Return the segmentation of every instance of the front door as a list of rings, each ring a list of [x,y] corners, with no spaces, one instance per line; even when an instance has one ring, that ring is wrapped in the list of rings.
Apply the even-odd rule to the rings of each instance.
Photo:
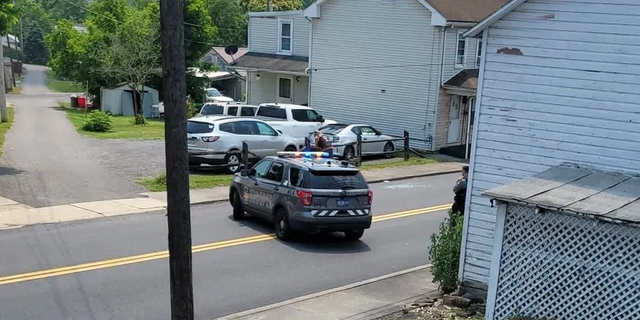
[[[448,132],[448,136],[447,143],[453,143],[459,141],[460,129],[461,122],[460,119],[461,97],[462,96],[454,95],[451,98],[450,112],[450,116]]]
[[[277,103],[293,103],[293,76],[281,75],[277,75]]]

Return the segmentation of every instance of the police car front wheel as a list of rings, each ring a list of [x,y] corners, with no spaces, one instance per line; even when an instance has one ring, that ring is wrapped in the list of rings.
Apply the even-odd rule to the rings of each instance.
[[[289,240],[293,236],[293,231],[290,227],[287,214],[284,209],[277,209],[275,216],[275,226],[276,234],[277,238],[283,241]]]
[[[233,210],[233,219],[236,220],[240,220],[244,219],[245,215],[244,209],[241,202],[240,196],[239,196],[238,192],[233,192],[233,200],[232,204]]]

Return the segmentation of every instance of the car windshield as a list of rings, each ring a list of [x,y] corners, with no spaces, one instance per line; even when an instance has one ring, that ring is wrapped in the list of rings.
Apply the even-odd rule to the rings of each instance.
[[[210,88],[206,90],[207,92],[207,97],[218,97],[223,95],[216,89],[214,88]]]
[[[368,187],[364,177],[358,170],[310,170],[310,184],[312,189],[367,189]]]
[[[191,134],[196,134],[209,133],[213,132],[214,128],[214,124],[207,123],[203,122],[193,121],[187,121],[187,132]]]
[[[319,130],[320,131],[324,134],[334,135],[339,133],[347,127],[346,125],[329,125],[324,127]]]

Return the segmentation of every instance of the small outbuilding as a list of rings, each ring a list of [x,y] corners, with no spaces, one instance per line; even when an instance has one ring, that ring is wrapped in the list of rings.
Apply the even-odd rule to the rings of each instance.
[[[134,116],[134,92],[129,84],[121,84],[117,86],[110,88],[105,87],[101,88],[101,111],[105,112],[109,112],[114,115],[130,116]],[[136,94],[135,101],[141,101],[141,95],[144,94],[142,110],[144,116],[148,118],[152,117],[152,106],[159,103],[159,95],[158,90],[145,86],[143,91],[141,87]]]
[[[561,319],[572,320],[595,319],[637,319],[640,314],[640,219],[640,177],[635,174],[602,171],[579,165],[565,163],[528,178],[512,182],[484,192],[484,196],[492,199],[494,211],[497,217],[487,303],[486,320],[504,320],[518,314],[538,319]]]

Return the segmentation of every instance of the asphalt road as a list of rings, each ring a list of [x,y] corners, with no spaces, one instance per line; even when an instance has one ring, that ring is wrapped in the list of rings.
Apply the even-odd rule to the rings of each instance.
[[[451,203],[451,187],[458,175],[452,174],[373,185],[374,195],[374,224],[359,242],[347,242],[338,234],[306,236],[292,243],[284,243],[270,238],[274,228],[253,218],[239,223],[231,219],[231,208],[225,203],[192,207],[193,244],[199,246],[193,261],[196,318],[206,320],[274,303],[421,265],[427,263],[427,249],[429,238],[446,215],[445,210],[412,215],[410,210]],[[51,320],[90,319],[156,320],[169,318],[168,261],[163,254],[152,254],[166,249],[166,217],[162,212],[63,224],[30,227],[0,232],[0,320],[43,319]],[[65,269],[60,268],[79,264],[87,265]],[[395,216],[384,214],[406,212]],[[220,242],[240,238],[234,242]],[[137,254],[134,258],[121,258]]]
[[[66,113],[58,109],[58,101],[68,101],[70,93],[51,93],[45,85],[46,74],[43,66],[26,65],[28,71],[24,80],[22,93],[17,95],[8,95],[7,99],[15,105],[15,119],[12,127],[7,134],[0,166],[0,196],[34,207],[40,207],[99,200],[108,200],[135,196],[146,190],[118,172],[118,167],[127,167],[144,166],[148,158],[121,157],[114,162],[118,165],[111,169],[103,163],[103,153],[111,154],[108,146],[114,142],[105,142],[80,136],[66,117]],[[121,155],[115,151],[112,155]]]

